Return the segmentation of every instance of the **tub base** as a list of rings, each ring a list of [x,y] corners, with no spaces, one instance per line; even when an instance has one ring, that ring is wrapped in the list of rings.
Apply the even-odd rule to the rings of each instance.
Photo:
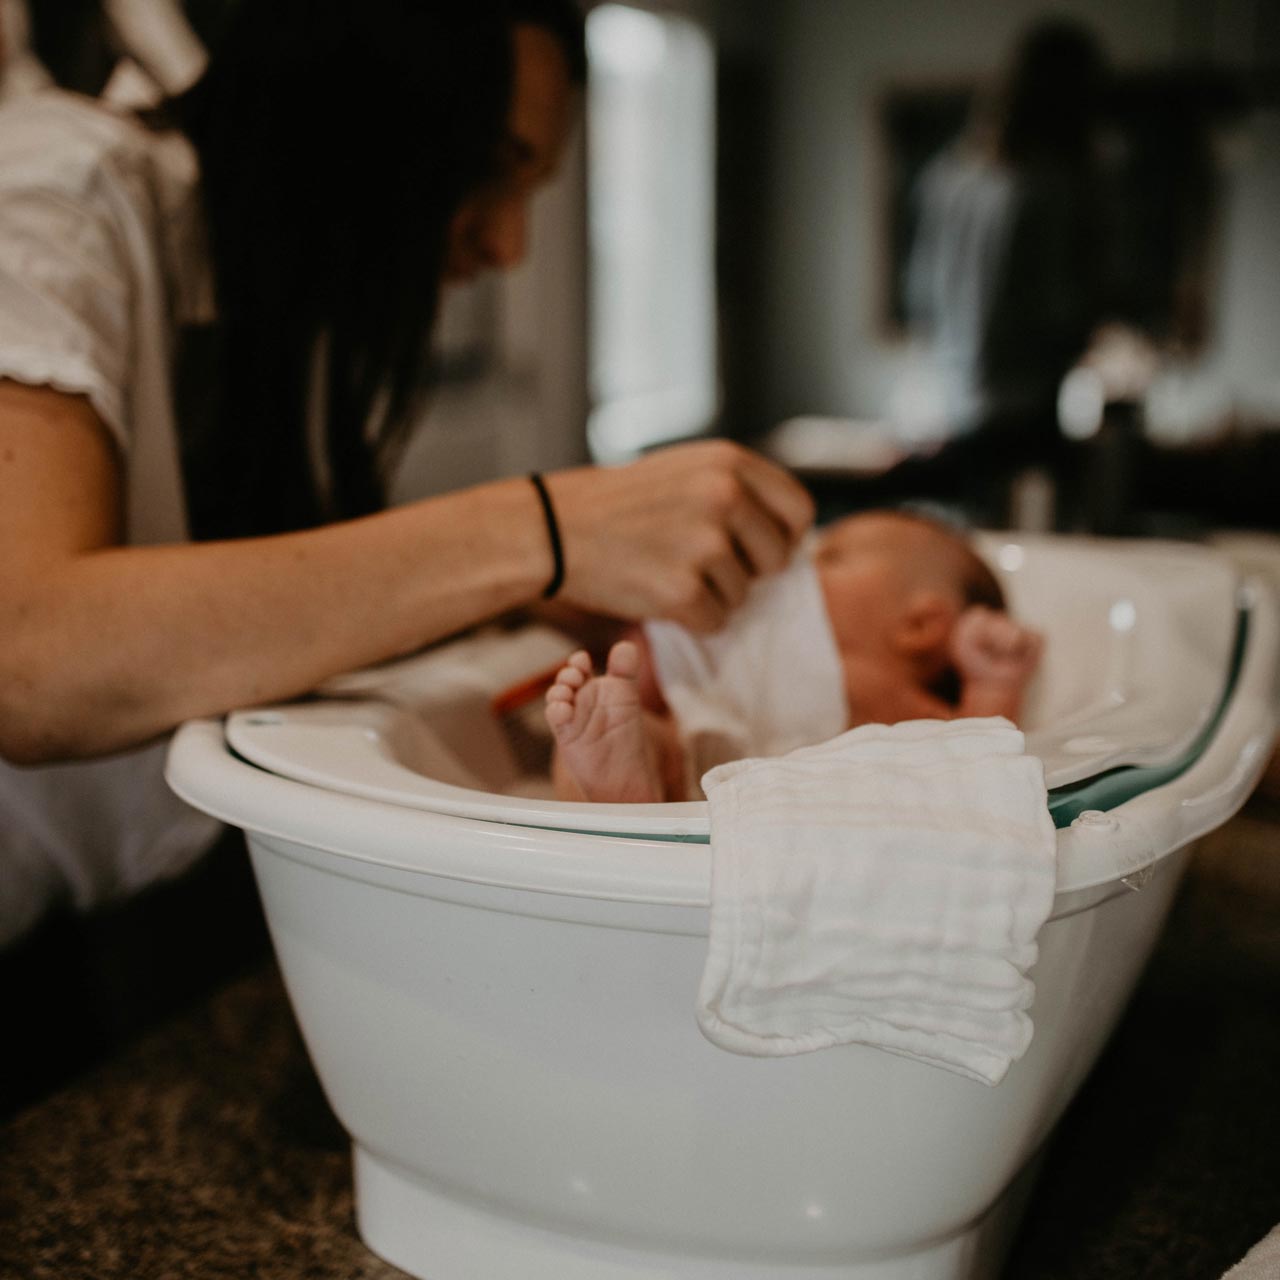
[[[757,1262],[736,1258],[676,1255],[560,1233],[463,1203],[404,1174],[357,1144],[353,1149],[357,1227],[362,1240],[374,1253],[421,1280],[776,1280],[987,1280],[996,1275],[1033,1176],[1028,1169],[996,1206],[968,1231],[941,1241],[930,1241],[918,1250],[889,1257],[819,1263]]]

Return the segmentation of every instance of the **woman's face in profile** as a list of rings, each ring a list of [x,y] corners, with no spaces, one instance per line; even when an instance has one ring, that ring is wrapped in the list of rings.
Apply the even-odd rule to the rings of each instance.
[[[506,136],[501,149],[498,174],[463,203],[451,222],[445,270],[445,282],[468,281],[485,269],[508,270],[520,264],[526,255],[528,206],[532,195],[552,177],[556,169],[577,107],[577,93],[571,81],[566,56],[557,38],[543,28],[522,24],[514,29],[514,81]]]

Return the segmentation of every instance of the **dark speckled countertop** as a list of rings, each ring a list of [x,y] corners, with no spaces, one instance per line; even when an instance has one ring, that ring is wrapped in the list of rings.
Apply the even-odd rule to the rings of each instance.
[[[160,1030],[74,1085],[17,1116],[0,1133],[0,1275],[28,1280],[177,1280],[241,1280],[255,1276],[347,1280],[389,1280],[405,1274],[367,1252],[355,1235],[347,1140],[329,1110],[307,1060],[275,968],[270,966],[220,992],[207,1005]]]
[[[267,964],[0,1127],[0,1277],[24,1280],[246,1280],[386,1280],[404,1275],[363,1249],[354,1229],[347,1141],[328,1109],[302,1047],[274,966]],[[1214,1280],[1280,1219],[1280,805],[1263,801],[1213,838],[1196,858],[1158,953],[1117,1036],[1060,1128],[1005,1276],[1014,1280]]]

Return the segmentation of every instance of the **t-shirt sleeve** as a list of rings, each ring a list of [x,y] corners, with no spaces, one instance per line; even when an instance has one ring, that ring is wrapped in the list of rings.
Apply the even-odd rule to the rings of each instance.
[[[128,443],[128,371],[132,356],[131,325],[132,280],[120,234],[106,210],[95,209],[92,203],[50,188],[0,189],[0,377],[85,395],[123,449]]]

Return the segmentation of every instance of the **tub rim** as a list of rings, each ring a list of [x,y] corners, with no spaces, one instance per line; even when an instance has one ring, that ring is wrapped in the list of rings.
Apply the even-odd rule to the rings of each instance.
[[[269,773],[232,754],[220,719],[201,719],[181,725],[170,746],[164,774],[172,790],[193,807],[247,831],[307,846],[346,859],[498,888],[688,907],[710,905],[710,851],[707,845],[607,833],[595,834],[458,817],[335,793]],[[1138,876],[1161,858],[1220,825],[1243,805],[1267,764],[1277,728],[1276,683],[1280,668],[1280,611],[1274,594],[1255,578],[1246,583],[1241,600],[1250,614],[1250,633],[1234,693],[1206,750],[1184,773],[1103,813],[1089,810],[1057,833],[1057,895],[1072,894]]]

